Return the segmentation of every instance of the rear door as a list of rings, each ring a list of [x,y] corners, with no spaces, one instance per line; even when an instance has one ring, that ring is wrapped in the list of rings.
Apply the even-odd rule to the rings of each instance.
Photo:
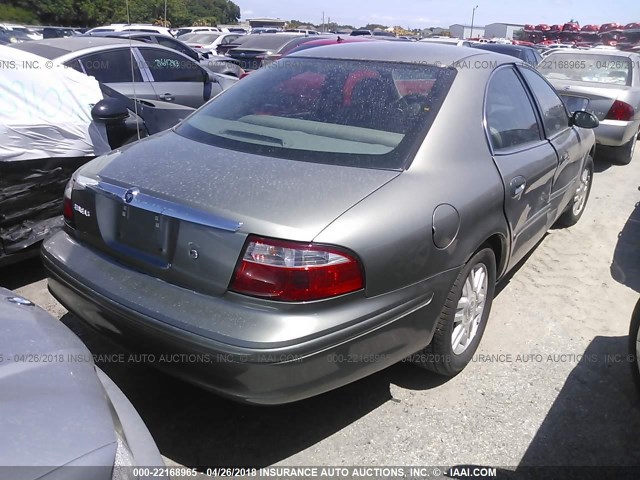
[[[148,81],[145,81],[137,63],[132,60],[132,50],[126,45],[124,48],[112,49],[82,56],[75,60],[70,60],[64,64],[76,69],[80,68],[83,72],[126,96],[153,100],[157,98],[156,92]]]
[[[152,79],[152,86],[160,100],[166,101],[198,108],[213,96],[217,95],[222,89],[219,83],[212,83],[208,81],[208,75],[205,70],[189,58],[177,52],[153,47],[138,47],[146,68]]]
[[[551,207],[549,217],[549,224],[552,224],[563,211],[575,193],[575,187],[588,149],[583,142],[587,139],[582,137],[586,135],[573,127],[569,127],[569,115],[563,102],[554,90],[541,75],[531,69],[520,66],[518,67],[525,79],[535,99],[542,117],[545,136],[553,146],[558,157],[558,166],[553,183],[550,201]]]
[[[505,66],[496,70],[490,79],[485,100],[485,125],[492,149],[494,161],[502,177],[505,190],[505,213],[511,232],[512,248],[508,269],[516,264],[542,237],[547,230],[547,220],[552,187],[557,164],[557,157],[555,151],[549,142],[544,139],[542,129],[532,100],[515,68],[511,66]]]

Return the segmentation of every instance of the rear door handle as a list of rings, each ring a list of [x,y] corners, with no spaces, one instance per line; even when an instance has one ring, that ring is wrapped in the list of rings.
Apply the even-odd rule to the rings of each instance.
[[[523,193],[526,187],[526,179],[521,176],[517,176],[511,180],[510,185],[510,195],[514,198],[519,199]]]
[[[169,93],[167,93],[159,95],[160,99],[164,101],[170,102],[175,100],[175,96],[173,94]]]
[[[564,152],[561,156],[560,159],[560,164],[562,164],[570,160],[570,156],[568,152]]]

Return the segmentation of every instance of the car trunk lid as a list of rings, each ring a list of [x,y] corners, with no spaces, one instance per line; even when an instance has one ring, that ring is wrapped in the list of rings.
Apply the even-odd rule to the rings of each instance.
[[[624,94],[630,87],[606,84],[578,84],[572,82],[554,81],[553,85],[562,97],[582,97],[588,99],[588,104],[585,109],[595,114],[601,121],[605,119],[609,111],[615,100]]]
[[[398,175],[398,171],[366,169],[271,158],[232,151],[195,142],[170,131],[142,141],[98,159],[79,171],[73,196],[73,219],[78,237],[122,261],[161,279],[207,293],[220,294],[226,290],[248,234],[252,233],[270,237],[309,242],[337,217]]]

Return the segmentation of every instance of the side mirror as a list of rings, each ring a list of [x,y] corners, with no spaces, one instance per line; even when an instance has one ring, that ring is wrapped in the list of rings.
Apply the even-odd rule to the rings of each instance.
[[[94,121],[97,123],[111,124],[121,122],[129,117],[129,111],[126,105],[118,99],[114,98],[108,98],[101,100],[95,104],[91,111],[91,115]]]
[[[591,129],[595,128],[599,126],[599,121],[597,117],[593,114],[589,112],[585,111],[577,111],[573,113],[570,122],[571,126],[577,126],[583,128]]]

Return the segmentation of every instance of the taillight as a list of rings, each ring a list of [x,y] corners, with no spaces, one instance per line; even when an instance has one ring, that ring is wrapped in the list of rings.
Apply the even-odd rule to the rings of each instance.
[[[606,116],[606,120],[610,120],[629,121],[633,119],[634,115],[634,108],[630,105],[622,101],[616,100],[611,107],[609,111]]]
[[[73,207],[72,198],[73,184],[74,180],[72,179],[67,182],[64,192],[63,203],[63,215],[65,220],[68,225],[73,225]]]
[[[250,236],[242,257],[236,268],[229,290],[242,294],[282,301],[307,301],[323,299],[357,291],[364,287],[364,279],[361,266],[355,255],[337,247],[270,239]]]

